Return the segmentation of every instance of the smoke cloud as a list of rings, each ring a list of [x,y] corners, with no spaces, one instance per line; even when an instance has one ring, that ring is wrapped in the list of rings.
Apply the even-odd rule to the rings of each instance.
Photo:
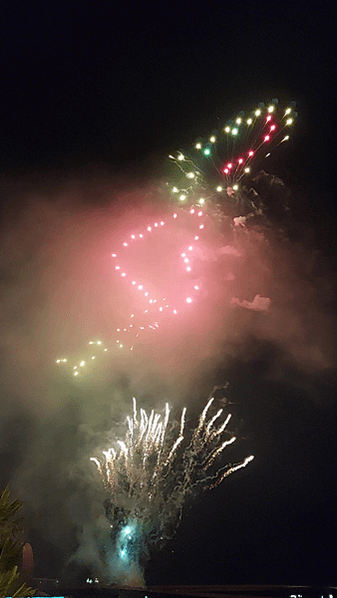
[[[305,376],[328,371],[333,367],[335,350],[331,313],[336,292],[324,257],[296,234],[290,220],[280,219],[280,205],[273,206],[270,190],[277,186],[277,201],[287,203],[288,195],[279,181],[263,179],[263,194],[254,197],[256,210],[215,221],[208,217],[210,225],[207,241],[195,255],[194,279],[200,288],[200,300],[166,321],[152,336],[146,333],[132,352],[121,352],[116,346],[116,329],[128,317],[131,299],[113,270],[111,254],[125,235],[144,228],[157,216],[167,215],[168,209],[153,202],[155,184],[132,189],[110,180],[67,180],[56,185],[54,174],[46,180],[39,180],[38,185],[27,182],[5,181],[3,196],[8,208],[3,215],[0,237],[2,249],[0,261],[1,274],[0,335],[2,394],[0,427],[2,460],[1,483],[9,482],[26,505],[27,520],[37,557],[37,573],[55,576],[77,548],[77,531],[85,528],[85,541],[81,546],[80,555],[84,563],[93,558],[95,544],[93,522],[102,520],[104,492],[88,458],[100,435],[129,411],[131,398],[134,394],[148,405],[158,407],[166,400],[174,405],[199,403],[215,370],[225,370],[232,359],[247,361],[257,359],[261,345],[273,347],[267,375],[285,380],[291,370],[293,383],[300,384]],[[182,303],[183,278],[178,274],[173,261],[189,228],[187,217],[173,235],[170,226],[160,239],[131,254],[129,266],[136,263],[137,272],[160,285],[178,304]],[[85,356],[91,339],[101,339],[109,351],[77,381],[69,364]],[[63,355],[68,358],[67,364],[56,365],[55,360]],[[262,206],[265,195],[269,201]]]

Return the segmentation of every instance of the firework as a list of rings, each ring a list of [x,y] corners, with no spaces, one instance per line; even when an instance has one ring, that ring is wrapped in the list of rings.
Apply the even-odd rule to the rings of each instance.
[[[142,337],[154,339],[165,323],[174,326],[174,319],[178,322],[202,300],[207,276],[207,261],[213,256],[214,248],[222,243],[222,236],[212,220],[204,210],[191,207],[188,211],[179,209],[166,215],[165,220],[157,220],[146,224],[122,238],[111,255],[111,276],[121,287],[125,313],[129,312],[125,319],[112,331],[116,339],[114,345],[105,346],[101,340],[90,341],[86,353],[74,362],[63,356],[56,360],[56,364],[71,364],[74,376],[80,377],[97,358],[115,349],[119,352],[132,351]]]
[[[94,363],[96,359],[101,357],[107,353],[108,349],[101,340],[91,340],[88,344],[88,349],[85,356],[83,355],[78,359],[71,360],[65,357],[59,358],[55,361],[57,365],[67,364],[71,363],[72,372],[75,377],[78,377],[83,371],[88,369],[88,367]]]
[[[191,150],[187,152],[179,151],[168,156],[175,168],[171,179],[167,184],[171,196],[181,204],[204,206],[211,203],[219,205],[233,203],[240,204],[242,199],[241,191],[244,180],[249,175],[279,146],[289,140],[290,134],[297,117],[293,102],[284,108],[278,105],[278,100],[274,99],[269,105],[261,103],[247,115],[240,111],[233,120],[228,121],[217,130],[213,132],[205,139],[198,139]]]
[[[186,500],[200,491],[217,486],[230,474],[247,465],[253,459],[252,455],[240,462],[216,468],[226,447],[235,442],[236,438],[226,429],[230,419],[230,413],[223,420],[223,409],[219,409],[214,415],[210,414],[213,406],[214,398],[210,397],[192,434],[186,431],[186,408],[183,408],[179,423],[170,423],[170,406],[166,404],[163,414],[154,410],[149,413],[143,409],[137,410],[136,399],[133,399],[133,415],[126,418],[126,433],[123,440],[116,439],[114,446],[102,451],[101,455],[90,459],[95,464],[110,497],[106,503],[107,514],[111,525],[111,546],[113,565],[127,580],[128,571],[137,569],[140,563],[148,558],[150,548],[161,547],[165,541],[172,537],[180,521]]]
[[[73,376],[80,377],[101,353],[133,351],[141,339],[156,339],[159,329],[165,325],[172,330],[177,322],[193,311],[196,305],[203,300],[207,270],[199,266],[206,263],[216,242],[220,248],[224,240],[219,222],[219,209],[222,223],[225,214],[231,228],[245,227],[246,219],[255,213],[261,213],[261,202],[257,205],[258,193],[247,190],[246,183],[253,189],[251,176],[276,148],[288,141],[297,117],[293,102],[283,107],[274,99],[268,104],[260,103],[247,115],[241,112],[203,139],[199,138],[188,152],[179,151],[169,156],[173,169],[171,179],[167,184],[170,196],[176,200],[174,209],[165,210],[161,218],[143,223],[136,230],[128,231],[111,251],[111,275],[123,288],[124,313],[113,332],[114,341],[103,349],[101,341],[90,341],[90,349],[81,358],[74,361],[64,357],[57,359],[57,363],[71,365]],[[232,304],[248,306],[247,302],[233,298]],[[167,239],[175,240],[175,247],[167,243]],[[230,247],[233,256],[236,249]]]
[[[142,232],[132,233],[121,242],[119,250],[112,254],[115,272],[120,276],[128,294],[132,296],[133,310],[127,322],[115,330],[119,337],[116,341],[117,347],[122,348],[126,345],[132,350],[140,335],[150,331],[155,333],[165,320],[178,316],[199,299],[203,282],[201,273],[196,272],[201,256],[205,256],[209,250],[207,245],[210,235],[214,235],[214,226],[203,210],[192,208],[187,212],[179,210],[169,214],[165,220],[156,221],[147,226]],[[154,256],[159,252],[158,265],[156,268]],[[148,249],[143,247],[148,242]]]

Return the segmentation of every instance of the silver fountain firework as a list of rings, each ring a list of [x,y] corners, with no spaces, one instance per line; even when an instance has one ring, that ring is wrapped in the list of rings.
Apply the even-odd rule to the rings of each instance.
[[[184,505],[187,498],[198,490],[212,489],[220,484],[227,476],[248,464],[255,457],[249,456],[239,463],[222,466],[214,472],[214,464],[227,446],[237,439],[226,429],[232,415],[223,416],[223,407],[211,416],[214,400],[212,395],[201,413],[196,427],[191,434],[186,433],[186,407],[182,411],[179,425],[170,422],[170,409],[167,403],[163,415],[153,410],[148,414],[143,408],[138,411],[135,397],[133,401],[133,415],[126,418],[126,435],[123,441],[118,439],[115,446],[102,451],[103,458],[92,457],[110,497],[105,503],[106,512],[111,528],[111,545],[107,555],[108,565],[114,581],[128,585],[141,585],[143,581],[141,565],[146,564],[151,548],[162,546],[174,533],[181,519]]]

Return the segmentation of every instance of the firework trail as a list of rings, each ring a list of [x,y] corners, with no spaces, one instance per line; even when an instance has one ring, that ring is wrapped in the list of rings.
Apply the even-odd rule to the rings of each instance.
[[[223,421],[223,408],[211,415],[214,399],[211,395],[192,434],[186,431],[186,407],[182,411],[179,425],[170,422],[170,409],[167,403],[163,414],[154,410],[148,413],[143,409],[137,410],[136,399],[133,399],[133,415],[126,418],[126,432],[124,440],[116,439],[114,446],[102,451],[102,457],[91,457],[109,494],[109,499],[105,502],[106,512],[111,528],[109,549],[106,555],[107,565],[111,572],[111,580],[126,585],[141,585],[143,581],[141,565],[145,564],[153,547],[161,547],[175,532],[179,524],[186,500],[200,491],[218,486],[227,476],[250,463],[254,456],[246,457],[243,461],[214,469],[225,448],[237,439],[226,429],[231,417],[229,413]]]

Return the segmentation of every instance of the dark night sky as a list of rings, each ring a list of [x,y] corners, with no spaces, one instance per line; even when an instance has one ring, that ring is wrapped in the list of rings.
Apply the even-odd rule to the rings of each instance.
[[[1,193],[3,220],[22,211],[22,197],[8,195],[11,180],[46,180],[87,169],[140,182],[156,173],[168,151],[188,144],[201,131],[210,130],[215,119],[273,97],[297,102],[299,116],[296,134],[287,154],[282,158],[277,176],[281,176],[299,202],[294,201],[294,214],[312,230],[315,242],[334,272],[336,243],[335,238],[335,101],[336,9],[313,2],[282,3],[210,2],[204,4],[164,2],[151,9],[149,3],[33,3],[8,2],[1,17],[1,137],[0,178],[6,191]],[[256,455],[255,463],[199,502],[185,519],[175,540],[156,556],[149,568],[149,580],[158,583],[222,583],[231,582],[332,584],[336,582],[336,447],[337,384],[334,370],[319,376],[312,375],[302,384],[274,382],[264,375],[264,355],[243,367],[234,361],[231,371],[231,387],[240,417],[245,422],[243,446]]]

